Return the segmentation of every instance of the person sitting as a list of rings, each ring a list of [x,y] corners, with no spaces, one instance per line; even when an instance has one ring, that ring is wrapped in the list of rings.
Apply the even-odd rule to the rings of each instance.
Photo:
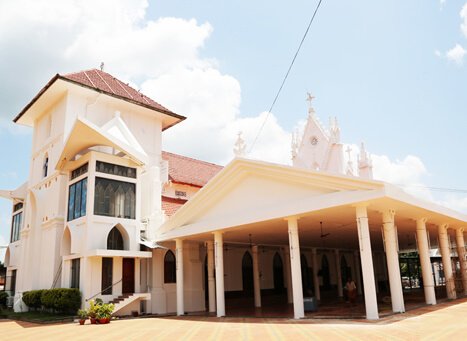
[[[347,280],[345,287],[346,293],[347,293],[347,297],[349,301],[351,304],[355,304],[356,300],[357,292],[355,283],[350,276]]]

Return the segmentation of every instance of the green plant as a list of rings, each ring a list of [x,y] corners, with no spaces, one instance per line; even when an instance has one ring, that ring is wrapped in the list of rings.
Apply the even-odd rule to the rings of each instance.
[[[25,292],[24,291],[22,298],[23,302],[30,308],[35,309],[40,309],[42,306],[41,297],[44,290],[33,290]]]
[[[88,311],[84,309],[79,309],[77,312],[78,317],[82,320],[86,320],[88,317]]]
[[[97,318],[101,319],[104,318],[110,318],[114,309],[114,304],[110,303],[106,304],[107,303],[102,303],[104,304],[98,305],[97,314]]]
[[[97,303],[93,300],[92,300],[89,302],[90,306],[88,312],[88,316],[91,318],[96,318],[97,316],[97,314],[100,304]]]
[[[0,291],[0,306],[6,306],[6,302],[8,297],[9,297],[8,293],[4,291]]]

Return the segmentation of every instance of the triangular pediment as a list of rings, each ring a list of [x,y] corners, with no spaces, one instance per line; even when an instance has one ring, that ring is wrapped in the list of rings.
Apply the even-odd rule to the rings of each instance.
[[[236,159],[228,165],[163,225],[159,231],[161,235],[175,229],[191,226],[214,226],[221,227],[279,218],[302,213],[327,206],[337,205],[354,199],[358,201],[365,195],[372,193],[382,188],[384,184],[373,181],[365,181],[348,177],[331,175],[285,166],[270,164],[264,162]]]
[[[130,144],[132,135],[131,136],[122,128],[120,124],[114,122],[104,129],[97,126],[83,118],[78,118],[75,123],[66,141],[58,162],[55,169],[61,169],[81,151],[96,146],[108,146],[120,150],[138,164],[146,164],[148,156],[143,151],[138,150],[139,143],[136,147]]]

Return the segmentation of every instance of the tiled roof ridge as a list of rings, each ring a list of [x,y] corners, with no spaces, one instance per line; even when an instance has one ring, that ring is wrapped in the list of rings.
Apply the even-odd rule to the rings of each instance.
[[[193,161],[201,163],[212,166],[217,166],[215,167],[223,168],[223,166],[210,162],[194,158],[171,152],[166,151],[162,151],[162,153],[169,154],[175,157],[189,161]]]

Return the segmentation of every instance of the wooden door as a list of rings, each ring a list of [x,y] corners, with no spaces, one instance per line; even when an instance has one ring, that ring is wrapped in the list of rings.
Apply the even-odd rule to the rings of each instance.
[[[134,293],[135,273],[135,260],[132,258],[123,258],[122,280],[122,292],[123,294],[130,293]]]

